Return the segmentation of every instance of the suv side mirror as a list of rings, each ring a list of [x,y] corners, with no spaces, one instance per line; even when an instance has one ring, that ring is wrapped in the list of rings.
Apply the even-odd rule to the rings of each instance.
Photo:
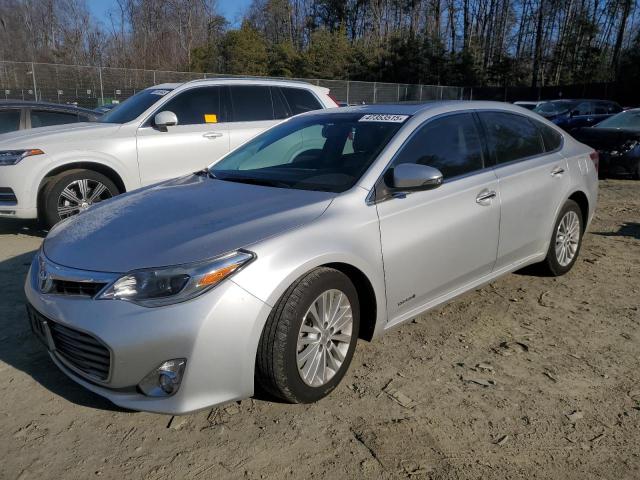
[[[443,174],[436,168],[424,165],[408,163],[403,163],[393,167],[392,188],[396,190],[413,191],[427,190],[436,188],[443,183]]]
[[[178,125],[178,119],[175,113],[168,111],[162,111],[154,116],[154,125],[164,131],[166,131],[167,127],[172,126]]]

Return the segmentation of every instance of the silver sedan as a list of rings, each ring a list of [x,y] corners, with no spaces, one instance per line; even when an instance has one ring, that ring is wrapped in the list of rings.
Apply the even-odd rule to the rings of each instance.
[[[539,116],[517,106],[488,102],[444,102],[422,105],[356,107],[308,113],[289,119],[236,149],[206,170],[131,192],[99,204],[53,228],[34,259],[25,286],[31,328],[47,347],[55,364],[76,382],[126,408],[179,414],[251,396],[256,384],[289,402],[313,402],[329,394],[345,376],[359,339],[372,339],[438,305],[509,272],[537,263],[551,275],[568,273],[578,257],[583,234],[593,215],[597,199],[597,154]]]

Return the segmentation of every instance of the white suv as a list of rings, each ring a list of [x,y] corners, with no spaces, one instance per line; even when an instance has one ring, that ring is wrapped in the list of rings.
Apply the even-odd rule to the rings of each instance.
[[[48,227],[87,208],[92,204],[130,190],[205,168],[229,151],[285,118],[310,110],[337,107],[328,89],[302,82],[252,79],[221,79],[194,80],[184,84],[163,84],[141,91],[102,117],[98,122],[56,126],[0,135],[0,217],[40,218]]]

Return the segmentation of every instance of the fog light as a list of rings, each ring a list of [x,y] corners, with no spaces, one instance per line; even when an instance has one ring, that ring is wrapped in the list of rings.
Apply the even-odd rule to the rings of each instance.
[[[145,395],[155,397],[166,397],[175,394],[179,388],[186,364],[186,359],[173,359],[164,362],[145,376],[143,380],[139,383],[138,387]]]

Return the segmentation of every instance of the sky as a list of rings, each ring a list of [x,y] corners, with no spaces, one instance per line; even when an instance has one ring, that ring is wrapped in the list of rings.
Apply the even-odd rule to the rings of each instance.
[[[225,16],[232,26],[238,26],[243,12],[250,3],[251,0],[217,0],[218,11]],[[93,16],[98,20],[106,20],[108,12],[115,4],[115,0],[86,0],[89,8]]]

